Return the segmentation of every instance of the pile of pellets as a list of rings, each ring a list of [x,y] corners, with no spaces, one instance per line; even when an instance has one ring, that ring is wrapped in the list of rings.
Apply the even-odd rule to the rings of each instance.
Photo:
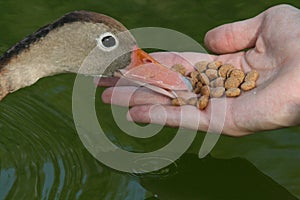
[[[241,94],[241,90],[244,91],[248,91],[255,88],[256,84],[259,74],[256,70],[251,70],[246,74],[241,70],[236,68],[231,64],[224,64],[220,61],[206,62],[208,61],[201,61],[195,64],[195,70],[188,74],[187,74],[184,66],[180,64],[173,65],[171,69],[180,73],[184,76],[190,81],[193,88],[193,92],[198,96],[189,99],[185,99],[181,97],[176,98],[172,99],[172,104],[177,106],[186,105],[192,105],[197,106],[200,110],[204,110],[208,106],[209,98],[219,98],[224,96],[231,97],[237,97]]]

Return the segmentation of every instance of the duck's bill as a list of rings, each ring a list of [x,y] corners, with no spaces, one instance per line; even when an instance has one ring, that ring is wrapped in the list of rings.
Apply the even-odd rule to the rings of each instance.
[[[189,81],[179,73],[172,70],[168,67],[161,64],[144,51],[140,49],[135,49],[132,53],[131,60],[131,64],[126,68],[119,71],[120,72],[115,74],[122,77],[135,83],[146,87],[154,91],[172,98],[176,97],[176,91],[191,91],[192,87]]]

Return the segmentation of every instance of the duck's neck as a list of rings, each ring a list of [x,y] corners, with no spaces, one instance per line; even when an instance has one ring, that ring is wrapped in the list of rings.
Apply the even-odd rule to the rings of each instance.
[[[10,57],[5,64],[0,65],[0,100],[6,95],[19,89],[33,84],[41,78],[61,73],[70,72],[77,72],[82,62],[89,52],[89,50],[93,48],[93,40],[90,42],[86,41],[82,41],[82,35],[87,34],[88,30],[85,30],[85,26],[80,22],[72,23],[72,30],[77,30],[70,35],[69,31],[65,31],[69,28],[69,24],[64,25],[62,28],[49,32],[46,37],[41,38],[19,53]]]
[[[6,95],[19,89],[33,84],[38,80],[43,77],[60,73],[64,72],[64,68],[59,68],[59,66],[49,61],[52,59],[48,59],[30,51],[22,53],[9,61],[10,62],[2,67],[0,71],[0,100]]]

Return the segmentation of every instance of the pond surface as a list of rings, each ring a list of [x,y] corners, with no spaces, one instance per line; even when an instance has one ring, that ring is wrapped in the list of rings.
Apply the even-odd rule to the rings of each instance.
[[[173,164],[154,173],[139,175],[122,173],[105,166],[91,156],[80,141],[74,125],[72,113],[72,91],[75,75],[65,74],[42,79],[32,87],[28,87],[6,97],[0,104],[0,199],[102,199],[106,200],[141,199],[269,199],[300,199],[300,127],[295,127],[263,132],[240,138],[222,136],[213,150],[207,157],[200,159],[196,155],[206,133],[198,132],[195,142],[185,154]],[[203,45],[203,37],[208,30],[218,25],[252,17],[269,7],[280,3],[280,1],[219,1],[214,0],[208,1],[201,0],[151,1],[144,0],[126,1],[63,1],[11,0],[9,1],[0,1],[0,52],[2,53],[12,45],[45,24],[49,23],[69,11],[85,9],[102,13],[112,16],[129,28],[153,26],[173,29],[188,35]],[[159,137],[150,138],[143,141],[128,137],[114,124],[109,105],[102,104],[100,97],[102,89],[96,92],[96,112],[105,116],[105,120],[101,122],[109,138],[126,149],[138,152],[143,150],[157,148],[167,143],[176,133],[176,129],[165,127]],[[295,3],[289,2],[300,8],[300,2]]]

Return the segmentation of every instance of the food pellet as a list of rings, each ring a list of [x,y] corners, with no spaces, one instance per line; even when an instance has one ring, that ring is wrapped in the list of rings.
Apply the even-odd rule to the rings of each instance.
[[[173,104],[171,105],[178,106],[186,105],[186,103],[184,99],[179,97],[172,99],[171,103]]]
[[[222,64],[222,61],[216,61],[209,63],[207,66],[208,69],[213,69],[217,70]]]
[[[213,87],[224,87],[224,78],[220,77],[219,77],[214,80],[210,82],[210,86]]]
[[[206,62],[208,61],[200,61],[195,64],[195,70],[187,75],[185,70],[183,70],[182,65],[175,65],[172,67],[174,71],[176,71],[187,77],[193,87],[193,91],[197,97],[193,97],[188,99],[179,97],[173,99],[171,104],[178,106],[187,105],[192,105],[197,106],[200,110],[204,110],[208,106],[209,98],[219,98],[224,96],[231,97],[238,97],[243,91],[245,92],[252,89],[256,87],[256,82],[259,77],[259,73],[255,70],[250,71],[246,74],[240,69],[235,68],[232,64],[224,64],[220,61]]]
[[[220,77],[226,78],[227,74],[228,71],[235,68],[233,65],[229,64],[224,64],[226,65],[222,65],[219,69],[218,73]]]
[[[210,82],[209,79],[205,73],[200,73],[199,76],[199,80],[200,80],[202,84],[207,85],[209,85]]]
[[[243,91],[247,91],[253,89],[255,86],[255,81],[250,80],[245,82],[241,85],[241,88]]]
[[[196,86],[195,85],[194,93],[197,94],[201,93],[201,89],[203,86],[201,82],[198,82]]]
[[[229,69],[226,74],[226,78],[229,78],[232,71],[233,70],[235,69]]]
[[[209,101],[209,97],[205,95],[203,96],[201,96],[197,102],[197,106],[200,110],[204,110],[207,106]]]
[[[247,73],[245,78],[245,82],[250,81],[256,81],[258,79],[259,75],[259,73],[255,70],[253,70]]]
[[[198,79],[199,73],[198,71],[193,71],[193,73],[192,71],[190,75],[192,79]]]
[[[209,86],[206,85],[202,87],[201,90],[201,95],[209,96],[210,94],[210,90]]]
[[[210,63],[206,61],[199,61],[201,62],[197,62],[195,65],[196,70],[201,73],[207,69],[207,65]]]
[[[233,77],[239,80],[240,82],[241,83],[242,83],[245,77],[245,75],[243,71],[239,69],[233,69],[232,71],[231,69],[229,76],[227,77],[231,77],[229,78]]]
[[[194,78],[192,78],[188,77],[188,78],[190,81],[193,88],[195,87],[198,82],[198,79]]]
[[[210,80],[216,79],[218,76],[218,71],[215,69],[207,69],[205,72],[205,73],[209,79]]]
[[[229,77],[225,82],[224,86],[225,86],[226,89],[233,88],[238,88],[241,83],[242,82],[238,81],[240,80],[234,77]]]
[[[217,87],[215,88],[211,88],[210,93],[210,97],[214,98],[218,98],[222,96],[223,96],[224,92],[225,92],[225,88],[223,87]]]
[[[240,95],[241,91],[239,88],[230,88],[225,91],[227,92],[225,92],[227,97],[236,97]]]

